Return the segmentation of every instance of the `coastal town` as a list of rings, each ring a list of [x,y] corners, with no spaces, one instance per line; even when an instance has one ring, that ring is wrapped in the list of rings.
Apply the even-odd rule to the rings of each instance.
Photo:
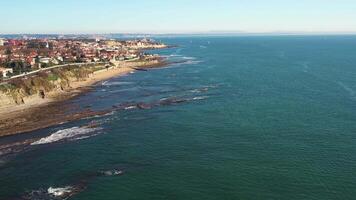
[[[168,47],[163,44],[150,39],[120,40],[97,38],[88,39],[84,38],[76,39],[54,38],[56,39],[39,38],[4,39],[0,38],[0,80],[6,80],[17,77],[24,76],[29,73],[39,71],[42,69],[64,66],[71,64],[100,63],[114,63],[154,58],[154,56],[141,51],[145,49],[158,49]]]
[[[170,47],[162,43],[146,38],[140,39],[122,40],[99,38],[80,37],[74,38],[32,38],[10,39],[0,39],[0,136],[29,131],[42,127],[46,127],[67,121],[71,121],[81,117],[88,117],[105,113],[87,110],[73,115],[61,113],[61,109],[57,109],[56,105],[84,93],[92,86],[99,82],[130,73],[136,71],[142,71],[166,65],[166,60],[162,56],[145,51]],[[33,110],[40,109],[40,113]]]

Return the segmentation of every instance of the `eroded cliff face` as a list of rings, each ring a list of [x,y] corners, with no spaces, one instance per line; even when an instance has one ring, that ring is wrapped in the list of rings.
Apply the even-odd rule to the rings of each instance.
[[[5,107],[24,104],[27,102],[32,101],[38,99],[38,100],[47,98],[51,93],[63,91],[70,87],[69,82],[64,82],[59,79],[56,81],[47,81],[43,80],[38,83],[31,78],[23,82],[19,85],[12,85],[9,87],[1,89],[0,94],[0,108]]]
[[[1,106],[3,107],[7,107],[13,105],[15,103],[14,99],[10,96],[2,92],[0,92],[0,108]]]
[[[93,73],[104,68],[104,66],[92,66],[90,67],[72,67],[50,70],[52,71],[41,72],[33,76],[19,79],[12,80],[6,83],[0,84],[0,109],[11,106],[25,104],[31,101],[40,101],[41,99],[45,99],[71,88],[71,83],[77,81],[84,80],[90,76]]]

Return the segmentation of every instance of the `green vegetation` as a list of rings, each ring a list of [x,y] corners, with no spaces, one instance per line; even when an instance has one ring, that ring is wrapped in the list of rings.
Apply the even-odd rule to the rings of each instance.
[[[52,73],[48,74],[47,80],[48,79],[50,81],[56,81],[60,78],[59,77],[57,74]]]
[[[15,75],[16,74],[20,74],[24,72],[28,72],[31,71],[30,65],[29,65],[22,61],[11,61],[13,62],[9,62],[4,65],[8,68],[12,68]]]
[[[16,89],[16,87],[14,85],[6,83],[7,84],[4,84],[0,85],[0,91],[6,93],[7,91]]]

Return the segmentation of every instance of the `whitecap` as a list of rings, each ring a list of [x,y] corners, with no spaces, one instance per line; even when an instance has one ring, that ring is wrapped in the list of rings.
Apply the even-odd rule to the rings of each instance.
[[[184,56],[183,58],[182,56],[183,59],[188,60],[195,60],[197,58],[193,57]]]
[[[138,107],[135,105],[133,106],[131,106],[125,107],[125,110],[129,110],[136,109]]]
[[[198,96],[200,97],[195,97],[191,100],[204,100],[210,97],[208,96]]]
[[[39,140],[32,143],[30,144],[33,145],[39,145],[48,144],[65,140],[75,140],[76,138],[80,138],[86,136],[90,136],[88,137],[94,136],[93,132],[94,133],[100,130],[102,130],[102,128],[96,128],[78,127],[73,127],[71,128],[60,130],[54,133],[47,137],[42,138]]]
[[[60,197],[69,195],[73,191],[73,187],[69,186],[61,188],[54,188],[52,187],[48,188],[47,192],[48,194],[53,196],[56,197]]]

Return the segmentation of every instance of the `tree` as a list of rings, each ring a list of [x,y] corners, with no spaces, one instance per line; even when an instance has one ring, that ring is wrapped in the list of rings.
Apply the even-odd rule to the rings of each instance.
[[[12,52],[10,48],[7,48],[5,51],[5,55],[9,55],[8,56],[12,54]]]

